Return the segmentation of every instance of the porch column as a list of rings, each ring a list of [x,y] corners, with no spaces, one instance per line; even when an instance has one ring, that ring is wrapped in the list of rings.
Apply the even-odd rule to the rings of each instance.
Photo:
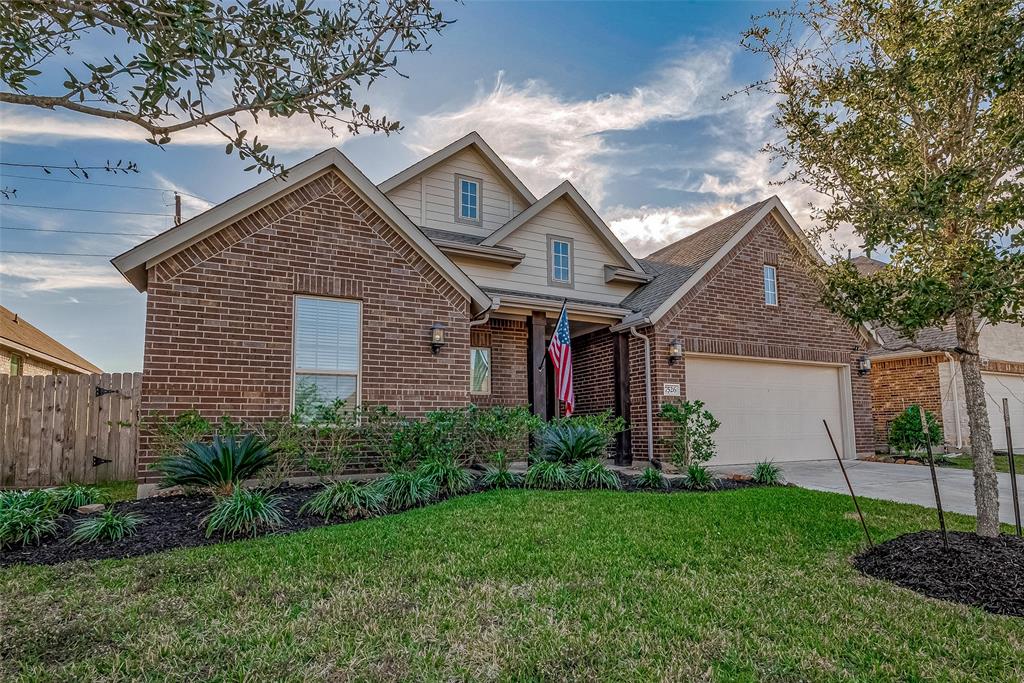
[[[628,332],[614,335],[613,360],[614,386],[614,413],[616,417],[622,416],[625,421],[625,429],[616,435],[615,452],[615,464],[620,465],[632,465],[631,419],[630,370]]]
[[[528,361],[528,384],[531,408],[533,413],[547,419],[547,399],[546,370],[544,361],[546,353],[546,313],[542,311],[533,311],[528,321],[529,348]]]

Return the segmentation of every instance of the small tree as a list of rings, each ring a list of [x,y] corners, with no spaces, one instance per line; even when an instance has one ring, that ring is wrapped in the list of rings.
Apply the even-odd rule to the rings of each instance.
[[[909,407],[894,419],[890,425],[888,439],[890,447],[900,453],[906,455],[914,451],[925,447],[926,441],[920,418],[920,410],[918,406],[914,405]],[[931,445],[936,446],[943,443],[943,434],[941,426],[933,413],[926,410],[924,415],[928,425],[929,438]]]
[[[827,305],[850,322],[889,326],[912,341],[902,346],[953,353],[961,364],[970,429],[978,534],[994,537],[999,533],[997,486],[979,352],[980,325],[1001,322],[1024,323],[1024,181],[1024,6],[1017,0],[814,0],[756,18],[741,42],[751,51],[769,59],[774,74],[752,87],[769,93],[779,103],[775,120],[786,140],[767,144],[767,150],[783,163],[788,179],[806,183],[826,198],[815,210],[820,239],[851,227],[868,251],[882,247],[889,251],[891,265],[872,275],[862,276],[844,260],[821,270]],[[957,340],[951,345],[926,344],[918,338],[919,331],[953,322]]]
[[[266,146],[247,130],[262,117],[307,116],[333,135],[336,123],[355,133],[362,129],[389,133],[399,129],[398,122],[372,114],[369,105],[357,102],[357,93],[396,70],[398,54],[429,50],[429,40],[449,24],[428,0],[348,0],[314,4],[305,0],[176,1],[70,2],[63,0],[6,0],[0,4],[0,80],[7,88],[0,92],[0,102],[75,113],[134,124],[151,144],[166,145],[176,133],[204,126],[224,137],[227,152],[252,161],[248,169],[282,170]],[[79,45],[85,46],[80,65],[69,63]]]
[[[691,464],[708,462],[716,453],[716,446],[712,436],[722,424],[704,407],[704,401],[694,400],[680,403],[664,403],[661,407],[660,416],[674,424],[673,435],[669,441],[672,461],[681,470],[687,470]]]

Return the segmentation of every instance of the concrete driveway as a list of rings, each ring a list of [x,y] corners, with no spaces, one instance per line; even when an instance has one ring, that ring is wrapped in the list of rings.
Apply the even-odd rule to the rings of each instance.
[[[935,507],[930,471],[927,466],[891,464],[846,459],[844,463],[857,496]],[[836,460],[821,461],[787,462],[778,463],[782,469],[784,481],[805,488],[839,493],[848,495],[848,489]],[[942,503],[945,510],[971,515],[975,514],[973,476],[970,470],[939,468],[937,472]],[[1002,522],[1013,524],[1013,508],[1010,487],[1010,476],[1006,473],[997,473],[999,480],[999,511]],[[1017,481],[1022,510],[1024,515],[1024,476],[1017,474]],[[721,471],[742,471],[749,474],[751,466],[738,466],[734,469],[723,467]]]

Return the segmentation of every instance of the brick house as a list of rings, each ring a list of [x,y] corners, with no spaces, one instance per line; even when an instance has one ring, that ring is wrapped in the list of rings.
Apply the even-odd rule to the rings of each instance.
[[[888,452],[888,427],[894,419],[911,405],[921,405],[939,418],[947,451],[968,450],[970,434],[962,376],[958,362],[951,352],[958,346],[954,322],[941,327],[922,330],[914,340],[906,339],[892,330],[881,328],[875,330],[880,345],[870,352],[872,361],[873,425],[876,451]],[[991,435],[995,451],[1007,449],[1002,403],[1004,398],[1008,400],[1012,434],[1024,436],[1024,326],[1007,323],[994,325],[979,320],[979,342]],[[850,260],[862,274],[870,274],[886,267],[886,263],[866,255]],[[1024,443],[1018,436],[1014,449],[1018,453]]]
[[[81,356],[26,321],[17,314],[0,305],[0,375],[25,376],[66,374],[102,374],[102,370]]]
[[[577,414],[610,410],[627,418],[630,427],[616,446],[619,461],[665,456],[668,427],[656,416],[661,400],[701,397],[722,421],[718,463],[831,457],[821,419],[828,419],[845,458],[872,451],[869,378],[858,371],[870,338],[861,330],[851,329],[819,305],[817,285],[804,267],[805,258],[818,258],[781,202],[774,197],[755,204],[641,260],[634,257],[568,181],[537,199],[477,133],[471,133],[376,186],[337,149],[329,149],[289,170],[286,180],[271,179],[113,259],[113,263],[138,290],[148,293],[142,410],[172,412],[195,408],[213,417],[226,413],[252,422],[288,414],[300,394],[387,405],[411,416],[451,405],[527,405],[544,417],[557,414],[545,349],[564,300],[571,323]],[[147,480],[152,455],[142,437],[139,477]]]

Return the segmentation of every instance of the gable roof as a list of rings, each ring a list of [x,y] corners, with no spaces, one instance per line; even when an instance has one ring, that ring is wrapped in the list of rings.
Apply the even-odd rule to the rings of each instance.
[[[382,192],[387,193],[469,147],[473,147],[513,189],[527,205],[536,202],[536,198],[522,182],[475,130],[424,158],[377,185]]]
[[[87,374],[100,374],[102,370],[65,346],[29,323],[5,307],[0,306],[0,343],[10,346],[20,351],[64,368]]]
[[[496,246],[503,239],[535,217],[559,199],[565,199],[573,207],[612,250],[617,253],[632,270],[640,273],[644,272],[642,267],[589,204],[568,180],[566,180],[485,238],[479,243],[483,246]]]
[[[849,258],[849,261],[855,268],[861,276],[871,275],[882,270],[888,266],[888,263],[864,255]]]
[[[148,269],[194,242],[205,238],[231,223],[273,201],[309,180],[332,169],[340,173],[355,191],[413,246],[417,253],[441,273],[449,282],[470,299],[476,312],[490,307],[490,298],[460,269],[375,185],[337,148],[329,148],[287,170],[287,178],[273,177],[115,257],[111,262],[139,291],[147,291]]]

